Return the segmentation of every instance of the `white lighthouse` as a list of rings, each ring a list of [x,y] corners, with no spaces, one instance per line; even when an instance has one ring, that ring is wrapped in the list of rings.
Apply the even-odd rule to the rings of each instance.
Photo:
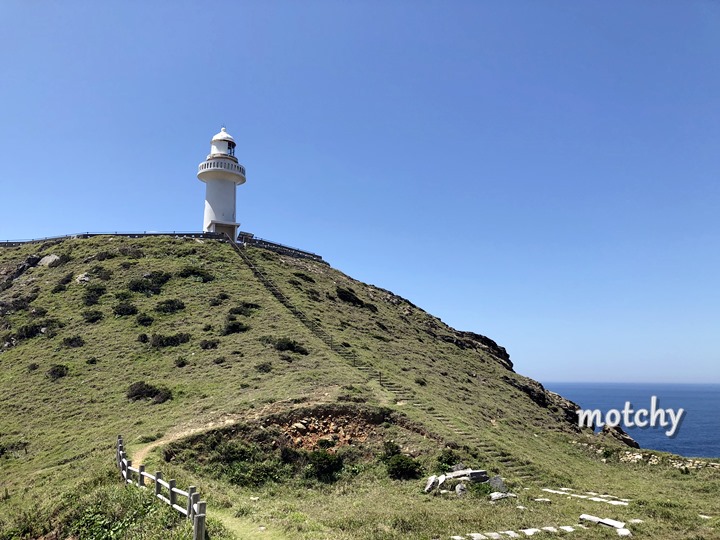
[[[204,162],[199,165],[197,177],[206,184],[206,190],[203,229],[206,232],[226,233],[233,241],[237,239],[237,230],[240,224],[236,222],[236,186],[246,182],[245,169],[234,156],[236,144],[232,136],[223,127],[220,132],[213,137],[211,143],[211,151]]]

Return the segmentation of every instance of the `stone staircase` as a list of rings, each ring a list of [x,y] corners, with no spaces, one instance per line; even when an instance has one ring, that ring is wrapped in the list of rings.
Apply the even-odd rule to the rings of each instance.
[[[396,402],[405,402],[421,410],[455,434],[465,445],[476,448],[484,457],[496,463],[506,476],[525,481],[531,480],[539,472],[530,462],[518,459],[490,442],[486,441],[458,426],[454,420],[438,412],[434,408],[418,399],[414,391],[394,381],[362,359],[353,351],[337,343],[331,335],[311,319],[284,294],[269,276],[258,267],[241,247],[234,242],[229,242],[255,276],[277,300],[287,308],[297,319],[338,356],[358,370],[369,380],[375,380],[392,395]]]

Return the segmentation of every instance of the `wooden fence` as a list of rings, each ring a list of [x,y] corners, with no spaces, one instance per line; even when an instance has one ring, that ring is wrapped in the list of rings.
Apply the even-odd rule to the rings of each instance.
[[[155,497],[167,504],[188,519],[192,520],[193,526],[193,540],[205,540],[206,508],[206,502],[201,500],[195,486],[190,486],[187,491],[176,488],[176,481],[172,479],[165,481],[162,477],[160,470],[152,474],[145,472],[145,466],[141,464],[136,467],[132,467],[132,462],[125,453],[122,436],[118,436],[116,451],[116,461],[123,482],[144,489],[154,488]],[[179,504],[179,497],[183,497],[187,500],[185,505]]]

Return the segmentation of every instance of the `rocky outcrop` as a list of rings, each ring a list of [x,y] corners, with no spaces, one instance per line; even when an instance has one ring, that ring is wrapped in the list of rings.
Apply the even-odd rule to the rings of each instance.
[[[640,445],[631,437],[619,426],[609,426],[605,425],[599,433],[598,435],[602,437],[610,437],[618,441],[627,446],[632,448],[639,449]]]
[[[7,289],[12,286],[12,282],[20,277],[28,270],[38,265],[41,259],[42,258],[36,255],[31,255],[22,262],[13,267],[0,268],[0,291]]]

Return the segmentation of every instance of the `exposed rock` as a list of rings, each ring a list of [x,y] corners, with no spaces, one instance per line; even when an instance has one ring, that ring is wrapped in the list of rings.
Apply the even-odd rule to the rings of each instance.
[[[489,483],[492,488],[497,492],[507,492],[508,490],[504,483],[502,478],[498,475],[495,476],[489,479]]]
[[[49,255],[47,255],[42,258],[37,264],[37,266],[49,266],[53,263],[60,260],[60,256],[53,254]]]
[[[616,440],[624,444],[629,447],[639,449],[640,445],[631,437],[619,426],[609,426],[605,425],[599,434],[601,436],[606,436],[611,437]]]
[[[437,481],[438,479],[436,475],[431,475],[428,479],[424,492],[427,493],[429,492],[437,486]]]
[[[74,280],[78,283],[82,283],[89,282],[90,280],[90,278],[87,273],[84,273],[77,276],[78,277]]]
[[[464,483],[460,483],[456,485],[455,490],[456,494],[460,497],[465,496],[467,492],[467,488],[465,484]]]
[[[489,496],[491,501],[495,501],[500,500],[507,498],[517,498],[517,495],[512,493],[506,492],[507,493],[497,492],[492,492]]]

